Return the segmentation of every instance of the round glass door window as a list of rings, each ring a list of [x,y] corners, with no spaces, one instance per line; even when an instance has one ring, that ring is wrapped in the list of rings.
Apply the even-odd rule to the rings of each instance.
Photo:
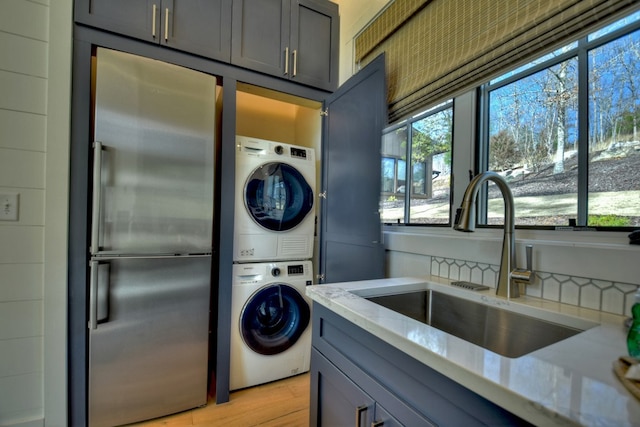
[[[295,344],[309,324],[310,318],[310,308],[299,292],[290,286],[282,284],[274,284],[261,289],[252,296],[246,304],[241,314],[240,323],[241,333],[245,343],[255,352],[265,355],[273,355],[283,352]]]
[[[292,166],[282,163],[273,162],[264,164],[255,170],[248,179],[245,188],[245,203],[248,211],[256,223],[265,228],[272,231],[286,231],[292,229],[302,222],[313,207],[313,191],[300,172]]]

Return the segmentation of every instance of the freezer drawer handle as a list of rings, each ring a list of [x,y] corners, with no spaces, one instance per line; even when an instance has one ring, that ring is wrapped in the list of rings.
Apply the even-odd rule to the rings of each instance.
[[[91,240],[90,251],[93,255],[99,251],[99,227],[101,204],[101,187],[102,152],[103,148],[102,143],[96,141],[93,145],[94,150],[93,179],[92,205]]]
[[[89,322],[88,327],[91,331],[97,329],[97,314],[98,304],[97,300],[98,286],[98,273],[99,265],[98,261],[90,261],[90,284],[89,307]]]
[[[93,330],[97,329],[98,325],[109,320],[109,297],[110,263],[96,260],[90,260],[89,308],[89,329]]]

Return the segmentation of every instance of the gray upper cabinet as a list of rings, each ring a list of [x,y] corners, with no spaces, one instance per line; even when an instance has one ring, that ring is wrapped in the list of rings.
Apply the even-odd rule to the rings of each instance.
[[[334,91],[338,85],[339,35],[339,14],[337,5],[327,0],[76,0],[74,15],[77,23],[144,40],[293,81],[323,90]]]
[[[237,65],[318,88],[332,91],[336,89],[338,83],[339,23],[338,5],[324,0],[233,0],[233,13],[231,62]]]
[[[230,62],[231,28],[231,8],[232,0],[75,0],[75,18],[77,22],[136,38],[153,42],[206,57],[227,62]]]

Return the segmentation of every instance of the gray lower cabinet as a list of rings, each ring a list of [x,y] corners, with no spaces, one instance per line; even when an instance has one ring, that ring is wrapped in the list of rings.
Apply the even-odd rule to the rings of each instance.
[[[531,426],[527,422],[444,376],[319,304],[314,303],[312,334],[310,425],[319,427],[352,426],[489,426]]]
[[[232,0],[76,0],[74,13],[76,22],[117,33],[148,41],[213,59],[229,62],[231,41],[231,10]]]
[[[319,88],[332,91],[337,88],[338,80],[339,38],[339,20],[338,5],[326,0],[233,0],[231,63],[233,64]]]
[[[311,424],[313,426],[377,426],[394,427],[403,425],[359,387],[315,349],[312,349],[311,362],[314,367],[312,377],[314,395],[315,411]],[[423,425],[430,425],[425,419]]]

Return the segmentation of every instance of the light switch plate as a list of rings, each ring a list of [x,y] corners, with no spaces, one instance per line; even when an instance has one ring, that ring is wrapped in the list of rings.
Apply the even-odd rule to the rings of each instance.
[[[5,221],[18,221],[19,194],[15,193],[10,194],[2,193],[0,196],[0,220]]]

